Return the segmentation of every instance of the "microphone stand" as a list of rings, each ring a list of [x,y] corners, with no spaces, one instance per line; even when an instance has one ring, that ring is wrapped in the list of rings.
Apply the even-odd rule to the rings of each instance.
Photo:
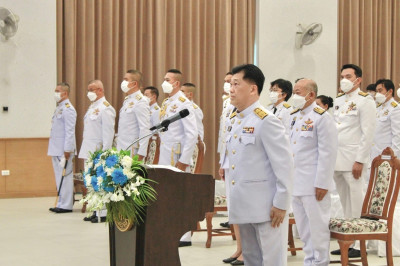
[[[150,136],[152,136],[160,132],[164,132],[168,130],[169,122],[168,125],[164,125],[164,126],[158,129],[153,130],[152,132],[148,134],[137,139],[124,150],[128,150],[131,146],[135,144],[141,140]]]

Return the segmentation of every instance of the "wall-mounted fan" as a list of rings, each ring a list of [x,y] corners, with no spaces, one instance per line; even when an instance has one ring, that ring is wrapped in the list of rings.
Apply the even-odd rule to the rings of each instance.
[[[300,29],[301,30],[296,32],[296,42],[295,44],[297,49],[301,49],[303,45],[308,45],[312,43],[321,35],[323,28],[321,23],[313,23],[304,28],[301,24],[298,24],[298,25]]]
[[[19,17],[12,12],[8,9],[1,7],[0,8],[0,33],[4,36],[6,40],[13,36],[14,36],[18,29],[18,25]]]

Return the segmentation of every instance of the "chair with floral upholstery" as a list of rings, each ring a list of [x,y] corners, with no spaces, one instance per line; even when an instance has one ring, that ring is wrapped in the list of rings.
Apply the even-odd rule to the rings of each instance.
[[[200,173],[202,168],[203,160],[205,152],[205,145],[203,141],[201,139],[199,135],[198,137],[198,141],[196,145],[195,149],[192,156],[192,162],[193,162],[190,166],[190,172],[193,173]]]
[[[158,164],[160,151],[160,138],[158,134],[154,134],[156,135],[151,136],[148,143],[147,155],[145,161],[146,164]]]
[[[387,265],[393,266],[392,249],[392,232],[393,216],[399,190],[400,182],[399,170],[400,168],[400,160],[395,157],[392,149],[388,147],[372,161],[370,179],[367,192],[364,199],[362,210],[360,218],[332,218],[329,225],[331,233],[331,237],[337,239],[341,250],[341,261],[331,261],[331,263],[340,263],[347,266],[349,262],[362,262],[362,266],[367,265],[366,240],[379,240],[386,241],[386,251]],[[361,260],[348,260],[348,250],[351,244],[356,240],[360,240]]]

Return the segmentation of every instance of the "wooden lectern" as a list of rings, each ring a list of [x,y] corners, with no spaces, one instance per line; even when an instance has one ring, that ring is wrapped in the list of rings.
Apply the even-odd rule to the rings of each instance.
[[[110,262],[110,266],[126,266],[130,265],[141,266],[181,266],[178,250],[179,241],[182,235],[186,232],[197,229],[197,222],[204,219],[205,212],[213,212],[214,202],[214,178],[210,175],[205,175],[177,172],[164,168],[148,168],[148,177],[159,184],[151,184],[157,192],[157,200],[147,207],[147,211],[144,222],[127,232],[121,232],[114,226],[109,226]]]

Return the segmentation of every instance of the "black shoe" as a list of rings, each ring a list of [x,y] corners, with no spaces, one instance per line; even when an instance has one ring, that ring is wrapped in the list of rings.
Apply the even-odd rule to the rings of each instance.
[[[54,211],[56,213],[69,213],[73,211],[71,210],[60,208],[55,208]]]
[[[238,260],[236,260],[230,263],[232,265],[244,265],[244,261]]]
[[[353,249],[349,250],[348,257],[351,258],[356,258],[361,257],[361,253],[360,250],[355,249],[351,248]]]
[[[91,216],[88,217],[84,217],[83,220],[86,221],[90,221],[95,218],[96,218],[96,213],[94,212]]]
[[[332,251],[329,253],[332,255],[341,255],[341,250],[339,249],[336,250]],[[351,249],[352,248],[349,248],[349,252]]]
[[[190,241],[180,241],[179,243],[179,247],[181,247],[192,246],[192,242]]]
[[[228,221],[224,223],[220,223],[220,225],[221,227],[230,228],[230,226],[229,221]]]
[[[238,258],[236,257],[232,258],[234,257],[230,257],[228,258],[223,260],[224,263],[230,263],[236,260]]]
[[[55,212],[55,209],[57,208],[49,208],[49,211],[54,212]]]
[[[91,222],[92,223],[99,223],[99,220],[97,216],[94,216],[96,217],[92,219]],[[102,223],[106,221],[106,217],[104,216],[105,217],[100,217],[100,223]]]

